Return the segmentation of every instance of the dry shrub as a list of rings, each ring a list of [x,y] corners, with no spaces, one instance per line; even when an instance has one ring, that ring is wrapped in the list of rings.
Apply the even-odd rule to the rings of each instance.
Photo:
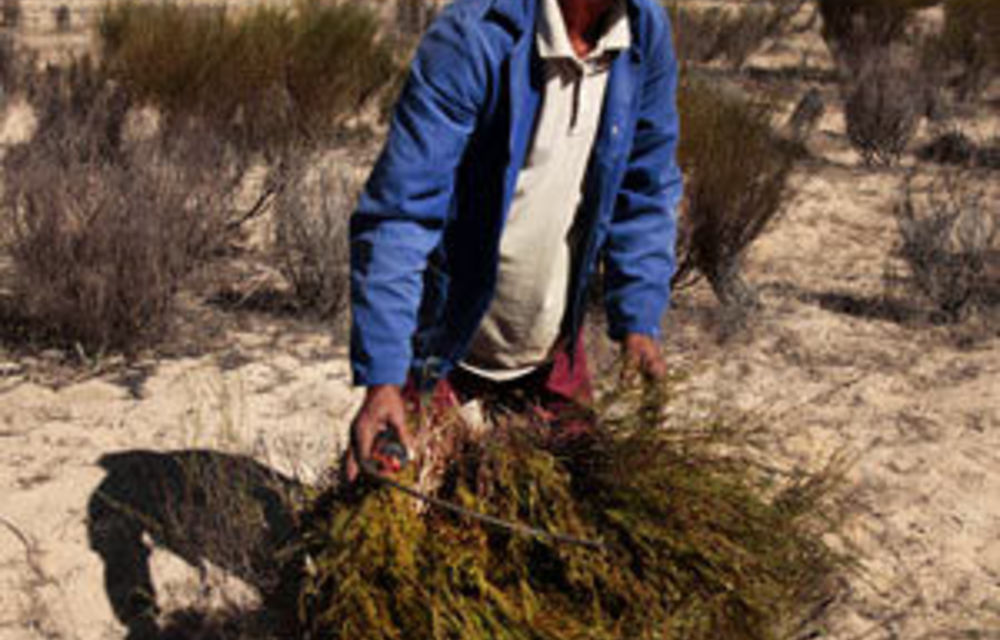
[[[919,77],[912,66],[893,62],[890,56],[872,54],[856,71],[856,75],[844,80],[841,89],[844,94],[844,114],[848,139],[861,156],[866,165],[876,164],[889,165],[897,161],[914,135],[925,108],[927,94]]]
[[[358,4],[315,1],[299,3],[294,11],[281,7],[259,7],[230,16],[222,8],[128,2],[107,7],[98,20],[102,55],[112,76],[141,101],[149,101],[163,109],[169,117],[194,115],[205,118],[233,138],[256,148],[324,137],[336,129],[397,73],[391,48],[378,38],[378,24],[373,13]]]
[[[4,107],[13,96],[29,88],[31,84],[31,78],[37,63],[37,52],[18,46],[15,38],[11,33],[0,32],[0,110]]]
[[[283,274],[292,285],[296,301],[303,308],[326,318],[337,316],[347,305],[349,289],[349,258],[348,231],[349,217],[360,189],[360,180],[343,167],[329,167],[313,156],[308,156],[289,169],[283,187],[274,204],[276,231],[276,260]]]
[[[978,95],[994,75],[1000,71],[1000,0],[949,0],[944,4],[945,22],[939,38],[931,43],[934,48],[931,55],[938,55],[947,66],[957,68],[951,79],[957,88],[961,98],[968,98]]]
[[[63,4],[53,9],[53,20],[56,30],[62,32],[66,32],[70,31],[72,18],[71,11],[68,5]]]
[[[395,15],[397,33],[404,38],[414,38],[420,36],[430,24],[436,15],[437,7],[434,3],[428,0],[396,0],[396,8]]]
[[[861,155],[865,164],[892,164],[898,159],[913,135],[922,116],[933,111],[937,104],[934,83],[917,62],[919,55],[913,49],[915,39],[911,27],[916,10],[939,4],[941,0],[820,0],[819,8],[823,23],[822,34],[838,64],[848,139]]]
[[[3,242],[13,261],[18,313],[45,330],[57,343],[82,346],[88,353],[117,348],[127,352],[161,336],[169,321],[174,295],[186,275],[211,254],[221,241],[226,210],[219,189],[232,165],[225,147],[203,129],[131,146],[122,144],[121,131],[129,100],[119,90],[80,66],[69,72],[51,70],[35,96],[40,116],[38,132],[32,142],[10,149],[4,161]]]
[[[805,2],[796,0],[768,3],[764,6],[747,6],[737,9],[718,7],[702,9],[686,8],[676,0],[669,5],[678,58],[684,62],[701,64],[724,58],[733,68],[740,68],[749,56],[771,38],[779,34]]]
[[[0,33],[0,109],[4,106],[8,98],[9,94],[13,93],[16,82],[17,72],[17,60],[13,40],[9,35]]]
[[[894,211],[901,240],[900,253],[910,272],[910,283],[915,290],[931,302],[937,312],[952,322],[961,319],[972,309],[990,302],[1000,288],[1000,248],[997,241],[1000,230],[1000,213],[986,188],[989,174],[962,168],[945,170],[933,175],[912,174],[908,176]]]
[[[852,70],[872,49],[884,49],[901,40],[906,33],[916,10],[940,4],[941,0],[818,0],[819,12],[822,19],[822,34],[829,48],[840,64]]]
[[[2,0],[2,4],[0,4],[0,20],[2,20],[2,26],[9,28],[17,28],[20,24],[22,11],[21,0]]]
[[[686,177],[686,208],[681,218],[678,246],[678,268],[674,284],[689,282],[696,271],[707,277],[720,301],[728,307],[738,309],[754,305],[755,296],[740,275],[742,259],[747,249],[779,211],[785,194],[787,179],[794,160],[793,150],[776,135],[771,125],[771,109],[767,104],[754,103],[716,86],[689,76],[679,91],[679,107],[683,134],[678,158]]]
[[[469,438],[456,454],[436,495],[502,519],[529,523],[547,531],[603,541],[604,550],[515,534],[433,508],[416,511],[412,499],[388,488],[372,488],[348,500],[326,499],[305,520],[303,547],[298,553],[298,606],[304,637],[385,639],[406,637],[479,639],[592,640],[672,638],[737,640],[811,636],[804,626],[831,597],[832,579],[842,561],[820,541],[833,524],[823,519],[823,497],[829,478],[803,478],[765,499],[750,462],[721,454],[719,445],[733,452],[738,436],[705,425],[660,425],[660,403],[647,399],[618,397],[617,410],[601,411],[596,436],[567,449],[552,448],[544,426],[515,415],[484,438]]]

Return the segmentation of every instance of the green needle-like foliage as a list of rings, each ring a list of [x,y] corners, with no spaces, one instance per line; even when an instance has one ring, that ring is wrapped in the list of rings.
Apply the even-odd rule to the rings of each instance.
[[[372,488],[347,500],[322,500],[307,518],[302,546],[297,551],[299,617],[305,637],[330,639],[539,640],[743,639],[761,640],[786,637],[830,597],[831,577],[844,561],[819,540],[828,525],[819,515],[825,482],[800,482],[767,499],[749,464],[720,450],[736,450],[733,433],[710,426],[661,426],[660,402],[618,397],[615,407],[600,411],[595,435],[555,445],[544,427],[514,416],[485,438],[467,439],[436,495],[472,509],[573,537],[604,541],[604,550],[515,534],[433,508],[416,509],[413,499],[388,487]]]

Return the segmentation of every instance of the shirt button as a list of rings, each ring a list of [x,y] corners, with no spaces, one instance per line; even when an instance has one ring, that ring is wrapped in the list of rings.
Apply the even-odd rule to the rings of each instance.
[[[616,124],[612,126],[611,132],[612,136],[617,137],[619,134],[619,126]]]

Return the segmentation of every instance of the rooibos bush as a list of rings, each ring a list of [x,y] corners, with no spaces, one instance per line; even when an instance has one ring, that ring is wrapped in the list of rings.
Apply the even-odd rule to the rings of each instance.
[[[231,16],[222,8],[128,2],[107,8],[101,16],[99,26],[102,55],[111,75],[139,99],[149,101],[163,109],[168,117],[196,115],[210,119],[215,127],[255,148],[325,137],[391,80],[396,72],[392,49],[378,37],[378,24],[372,12],[353,3],[335,3],[316,1],[299,3],[294,10],[263,6]]]
[[[698,271],[707,277],[720,301],[737,308],[752,304],[755,296],[740,276],[741,261],[746,250],[780,210],[794,156],[788,145],[777,136],[771,125],[771,109],[765,104],[755,103],[690,76],[679,91],[679,107],[683,134],[679,150],[679,161],[685,173],[685,209],[680,221],[679,258],[675,282],[683,283]]]

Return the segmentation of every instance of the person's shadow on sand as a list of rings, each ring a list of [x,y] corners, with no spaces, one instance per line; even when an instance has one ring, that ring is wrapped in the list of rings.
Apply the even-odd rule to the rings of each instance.
[[[243,580],[265,594],[274,594],[279,584],[281,567],[277,552],[293,535],[296,525],[290,498],[301,493],[302,485],[246,457],[203,450],[188,450],[165,453],[133,450],[103,456],[98,462],[108,473],[88,502],[88,527],[90,546],[103,560],[105,588],[115,615],[128,629],[127,640],[157,639],[187,637],[181,630],[161,630],[157,625],[158,610],[149,562],[149,540],[171,551],[194,567],[203,570],[206,560]],[[216,635],[199,633],[199,638]]]

